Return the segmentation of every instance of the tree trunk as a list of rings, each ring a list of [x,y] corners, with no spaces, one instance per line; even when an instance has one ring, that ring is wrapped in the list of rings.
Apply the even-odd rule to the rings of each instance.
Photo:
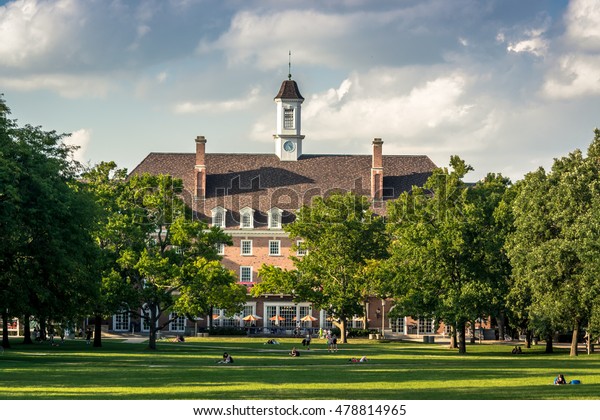
[[[347,327],[347,321],[345,317],[342,317],[340,320],[340,337],[341,343],[346,344],[347,342],[347,333],[346,335]]]
[[[3,329],[2,340],[2,344],[3,348],[10,348],[9,336],[8,327],[8,312],[6,309],[2,311],[2,323]]]
[[[46,321],[45,316],[41,316],[43,317],[40,317],[40,321],[39,334],[40,332],[39,338],[41,342],[45,341],[47,337],[46,332],[47,325]]]
[[[466,354],[466,339],[465,328],[466,328],[465,324],[466,323],[461,321],[459,325],[458,331],[459,335],[459,351],[458,349],[459,354]]]
[[[157,336],[156,320],[157,316],[156,312],[156,306],[152,305],[150,309],[149,341],[148,348],[152,350],[156,350],[156,334]],[[208,319],[212,319],[212,315]]]
[[[578,343],[579,325],[579,321],[577,320],[576,319],[573,331],[571,344],[570,349],[570,356],[578,356]]]
[[[531,330],[529,329],[527,329],[525,334],[526,344],[526,348],[529,349],[531,348],[532,336],[533,334]]]
[[[24,338],[23,340],[23,344],[33,344],[31,337],[30,319],[30,315],[26,313],[23,317],[23,334]]]
[[[548,333],[546,337],[546,344],[545,353],[553,353],[553,345],[552,334],[550,333]]]
[[[454,325],[451,326],[450,339],[450,343],[449,348],[452,349],[457,348],[456,331],[456,329]]]
[[[500,340],[504,340],[504,337],[506,328],[505,323],[504,314],[501,312],[497,319],[498,323],[498,337]]]
[[[365,300],[363,304],[364,318],[364,329],[367,330],[369,329],[368,314],[368,301]]]
[[[475,344],[476,341],[475,336],[475,321],[470,321],[471,323],[471,333],[470,342],[471,344]]]
[[[101,338],[102,334],[102,318],[101,314],[95,314],[94,320],[95,324],[94,334],[93,347],[102,347],[102,342]]]

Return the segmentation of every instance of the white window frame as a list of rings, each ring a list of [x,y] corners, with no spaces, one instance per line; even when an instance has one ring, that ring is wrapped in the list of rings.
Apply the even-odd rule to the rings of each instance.
[[[142,307],[140,311],[141,315],[141,320],[140,331],[143,332],[149,332],[150,330],[150,324],[149,320],[146,320],[145,316],[150,316],[150,310],[147,306],[146,303],[143,308]],[[155,322],[155,327],[158,327],[158,318]]]
[[[246,207],[240,210],[240,228],[245,229],[253,229],[254,227],[254,211],[251,207]],[[246,222],[246,217],[248,222],[247,224]]]
[[[245,256],[252,256],[253,254],[253,241],[250,239],[244,239],[240,240],[240,255]],[[244,244],[249,244],[249,250],[245,250]]]
[[[240,272],[239,281],[242,283],[252,283],[253,281],[253,270],[252,266],[240,266]],[[249,279],[244,279],[244,271],[250,272],[245,274],[249,274]]]
[[[269,210],[268,215],[268,223],[269,229],[281,229],[282,225],[282,215],[283,211],[276,207],[274,207]]]
[[[169,316],[170,321],[171,319],[176,318],[176,320],[171,322],[169,325],[169,331],[174,332],[184,332],[185,330],[186,320],[185,316],[181,316],[175,313],[170,313]]]
[[[131,326],[131,317],[128,310],[122,310],[113,315],[113,331],[129,331]],[[123,326],[124,323],[127,326]],[[116,326],[119,325],[119,327]]]
[[[296,243],[296,247],[297,247],[296,251],[296,255],[299,256],[305,256],[308,254],[308,250],[306,249],[300,249],[301,245],[306,241],[302,240],[297,240]]]
[[[211,211],[212,222],[212,226],[216,226],[221,228],[225,228],[226,226],[226,214],[227,210],[220,206],[213,208]]]
[[[225,255],[225,243],[218,242],[220,243],[215,243],[215,247],[218,255]]]
[[[281,241],[279,240],[269,240],[268,246],[269,252],[269,256],[281,256]],[[277,250],[276,254],[275,252],[274,254],[272,246],[276,246]]]
[[[295,109],[292,107],[287,107],[283,109],[283,128],[286,130],[291,130],[295,129]]]

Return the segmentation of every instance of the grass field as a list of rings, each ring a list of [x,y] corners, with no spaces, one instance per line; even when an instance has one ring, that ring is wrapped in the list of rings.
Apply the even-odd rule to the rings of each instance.
[[[299,346],[299,339],[283,339],[281,345],[264,345],[265,338],[207,338],[189,339],[184,343],[159,342],[157,351],[149,351],[145,343],[137,344],[124,343],[120,340],[104,340],[104,347],[97,349],[85,344],[85,340],[71,340],[56,348],[47,344],[21,345],[20,340],[11,342],[12,347],[0,355],[0,399],[11,399],[294,399],[445,400],[468,399],[596,399],[600,397],[600,353],[570,358],[566,350],[558,349],[551,355],[543,354],[543,346],[525,349],[522,355],[512,355],[510,346],[499,344],[468,345],[468,354],[462,356],[442,345],[353,340],[348,344],[340,345],[338,353],[327,353],[324,340],[314,340],[310,351],[303,351],[298,359],[287,355],[292,346]],[[553,386],[552,382],[557,373],[564,373],[567,380],[580,379],[581,385]],[[231,365],[215,364],[225,350],[234,356],[235,363]],[[348,362],[349,357],[369,357],[369,364],[353,364]]]

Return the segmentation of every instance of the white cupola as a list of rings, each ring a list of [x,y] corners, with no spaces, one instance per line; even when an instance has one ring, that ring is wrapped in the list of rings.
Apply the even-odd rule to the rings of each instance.
[[[276,155],[283,161],[296,161],[302,154],[302,141],[305,136],[301,134],[301,105],[304,99],[300,93],[296,82],[291,79],[291,74],[289,74],[288,79],[283,82],[277,95],[274,99],[276,106],[277,121],[276,126],[276,134],[274,134]]]

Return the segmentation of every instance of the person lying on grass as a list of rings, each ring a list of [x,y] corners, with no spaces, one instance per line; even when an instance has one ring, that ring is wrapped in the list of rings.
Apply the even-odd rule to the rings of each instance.
[[[349,362],[354,363],[363,363],[368,362],[368,360],[366,356],[363,356],[360,358],[361,359],[352,357],[354,358],[349,359]]]

